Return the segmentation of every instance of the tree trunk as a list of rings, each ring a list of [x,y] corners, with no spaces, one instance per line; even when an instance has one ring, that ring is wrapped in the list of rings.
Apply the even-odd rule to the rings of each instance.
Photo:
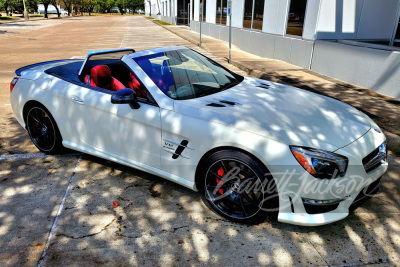
[[[58,8],[56,3],[51,4],[56,8],[56,10],[58,18],[60,18],[60,12]]]
[[[6,13],[6,17],[8,14],[8,6],[6,1],[4,4],[4,6]]]
[[[47,14],[48,5],[50,4],[43,4],[44,6],[44,17],[47,18],[48,18],[48,12]]]

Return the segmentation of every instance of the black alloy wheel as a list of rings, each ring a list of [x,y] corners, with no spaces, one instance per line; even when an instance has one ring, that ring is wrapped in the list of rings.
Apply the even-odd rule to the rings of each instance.
[[[277,211],[277,203],[278,197],[276,191],[276,187],[271,187],[270,183],[274,183],[266,168],[259,162],[248,155],[239,151],[220,151],[210,156],[206,163],[206,167],[204,175],[204,193],[207,200],[214,210],[221,215],[233,221],[251,224],[255,224],[264,220],[267,215]],[[273,188],[273,193],[265,190],[269,188]]]
[[[49,112],[43,107],[35,106],[30,108],[26,115],[26,127],[28,131],[30,137],[32,141],[39,150],[43,152],[49,154],[53,154],[61,151],[62,145],[62,140],[57,126],[53,118]]]

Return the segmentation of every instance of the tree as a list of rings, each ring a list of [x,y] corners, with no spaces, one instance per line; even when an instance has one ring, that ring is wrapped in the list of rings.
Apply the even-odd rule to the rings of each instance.
[[[65,6],[66,11],[67,9],[68,15],[69,16],[70,16],[72,12],[72,6],[74,2],[74,0],[62,0],[62,1]]]
[[[84,9],[89,13],[89,17],[90,16],[94,9],[97,4],[97,1],[95,0],[83,0],[82,3],[83,10]]]
[[[124,0],[117,0],[115,4],[118,8],[122,16],[124,14],[124,10],[125,6]]]
[[[38,8],[39,0],[28,0],[24,1],[26,2],[26,8],[30,10],[37,11],[38,11]]]
[[[50,5],[52,0],[40,0],[44,7],[44,17],[47,18],[48,18],[48,12],[47,14],[48,6]]]
[[[55,7],[57,14],[58,18],[60,18],[60,12],[58,8],[58,4],[57,0],[50,0],[52,5]]]
[[[23,5],[22,0],[0,0],[0,10],[5,10],[7,14],[8,16],[8,14],[12,15],[12,12],[16,10],[21,11],[24,9]],[[26,8],[32,10],[37,11],[38,7],[37,6],[39,2],[39,0],[26,0]]]
[[[19,10],[18,11],[24,10],[23,9],[23,5],[22,1],[14,0],[0,0],[0,7],[4,8],[6,12],[6,14],[12,16],[13,11]]]
[[[9,1],[7,0],[0,0],[0,10],[4,9],[6,11],[6,15],[8,15]]]
[[[125,0],[125,7],[131,9],[134,14],[135,10],[142,9],[144,9],[144,1],[140,0]]]

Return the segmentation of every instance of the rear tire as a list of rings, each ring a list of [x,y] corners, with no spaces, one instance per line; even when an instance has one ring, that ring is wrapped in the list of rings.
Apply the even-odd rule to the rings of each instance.
[[[279,205],[276,187],[273,179],[266,167],[257,159],[245,153],[234,150],[223,150],[214,153],[206,159],[202,169],[201,178],[199,182],[199,189],[203,191],[206,199],[210,206],[220,215],[232,221],[249,224],[257,224],[264,221],[269,214],[272,217],[276,217]]]
[[[61,153],[64,148],[62,145],[62,138],[57,125],[53,117],[49,111],[43,106],[37,104],[29,107],[25,115],[26,128],[32,141],[37,148],[42,152],[48,154],[54,154]]]

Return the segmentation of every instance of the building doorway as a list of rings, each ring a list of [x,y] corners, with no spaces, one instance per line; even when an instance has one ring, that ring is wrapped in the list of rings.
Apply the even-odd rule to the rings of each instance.
[[[178,6],[177,13],[178,11],[177,18],[177,24],[184,25],[189,25],[189,20],[190,0],[177,0],[177,8]]]

